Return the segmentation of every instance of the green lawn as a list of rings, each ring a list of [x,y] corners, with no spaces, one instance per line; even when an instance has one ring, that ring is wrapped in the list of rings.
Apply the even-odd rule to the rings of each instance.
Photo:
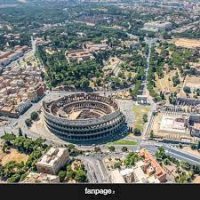
[[[142,131],[144,126],[143,117],[144,114],[148,114],[148,113],[150,110],[151,109],[150,106],[136,105],[133,106],[133,111],[135,115],[134,128],[137,128],[141,130]]]
[[[137,145],[137,142],[136,141],[126,140],[119,140],[112,142],[108,143],[108,145]]]

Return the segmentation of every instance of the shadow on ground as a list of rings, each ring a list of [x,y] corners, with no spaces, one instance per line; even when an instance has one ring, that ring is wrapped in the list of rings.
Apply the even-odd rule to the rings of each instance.
[[[103,138],[104,139],[100,139],[88,141],[76,141],[78,142],[68,140],[64,140],[64,141],[77,145],[88,146],[97,145],[101,145],[106,144],[110,142],[112,142],[125,138],[128,134],[128,128],[127,126],[123,128],[122,129],[120,132],[112,134],[111,136]],[[62,139],[63,141],[63,138],[59,138]]]

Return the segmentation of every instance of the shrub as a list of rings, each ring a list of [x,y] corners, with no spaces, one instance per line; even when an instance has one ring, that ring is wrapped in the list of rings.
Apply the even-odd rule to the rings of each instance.
[[[37,112],[32,112],[31,115],[31,119],[33,120],[37,120],[39,116]]]

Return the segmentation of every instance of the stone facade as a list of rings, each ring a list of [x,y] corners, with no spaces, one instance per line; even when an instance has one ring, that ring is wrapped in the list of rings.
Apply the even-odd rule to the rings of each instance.
[[[120,110],[117,104],[110,98],[100,96],[95,94],[90,94],[81,93],[68,96],[53,102],[47,103],[43,102],[43,106],[44,116],[46,124],[49,130],[64,140],[68,140],[73,142],[90,141],[101,139],[105,137],[112,136],[112,134],[119,133],[126,126],[126,122],[125,117]],[[68,114],[73,112],[80,112],[79,118],[74,119],[70,119]]]
[[[62,167],[66,164],[69,158],[69,154],[67,149],[65,148],[57,148],[51,147],[48,152],[42,156],[40,160],[36,163],[36,165],[38,172],[49,174],[51,174],[55,175],[60,169]]]

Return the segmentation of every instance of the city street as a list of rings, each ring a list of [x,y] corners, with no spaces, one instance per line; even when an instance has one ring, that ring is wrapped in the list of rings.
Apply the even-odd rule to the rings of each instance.
[[[10,132],[17,134],[19,128],[22,128],[23,133],[27,134],[29,137],[36,138],[42,136],[38,130],[37,134],[32,132],[27,128],[25,124],[25,120],[30,117],[31,113],[34,111],[39,111],[41,108],[43,100],[47,101],[51,101],[57,98],[63,97],[65,95],[74,93],[75,92],[57,91],[48,91],[45,97],[37,103],[34,103],[28,111],[27,111],[17,119],[9,119],[10,123],[6,126],[0,127],[0,136],[2,136],[5,131]],[[192,164],[200,165],[200,157],[196,157],[187,153],[183,153],[179,150],[168,145],[164,143],[163,144],[156,142],[148,141],[144,141],[147,131],[149,131],[151,123],[151,119],[147,125],[142,138],[136,140],[138,145],[132,146],[128,145],[124,145],[130,150],[138,151],[141,148],[145,148],[149,150],[153,154],[156,152],[158,147],[162,145],[166,149],[166,153],[178,159],[186,161]],[[130,100],[126,101],[122,100],[117,100],[122,110],[127,117],[127,121],[130,126],[133,121],[134,117],[133,112],[130,112],[130,107],[132,107],[134,102]],[[58,145],[67,144],[67,142],[51,137],[42,137],[47,140],[47,143],[52,144],[52,143]],[[99,170],[96,166],[98,162],[93,159],[84,158],[89,164],[88,168],[95,168],[95,170]],[[77,145],[77,147],[83,150],[92,150],[95,148],[92,146]],[[103,145],[98,145],[104,153],[108,151],[107,145],[101,144]],[[100,181],[98,175],[90,174],[91,179],[94,181]],[[116,147],[116,151],[121,151],[122,145],[113,145]],[[134,140],[136,139],[126,135],[125,140]],[[156,107],[152,107],[151,114],[155,108]],[[95,172],[98,174],[100,172]]]
[[[86,168],[88,175],[89,182],[94,183],[108,183],[110,182],[109,177],[105,168],[101,160],[93,157],[82,156],[78,156],[77,158],[83,161],[84,164]]]
[[[151,152],[153,154],[155,154],[158,149],[158,147],[163,147],[165,150],[166,154],[170,155],[171,156],[180,160],[185,161],[189,163],[195,165],[199,165],[200,167],[200,156],[196,156],[192,154],[181,151],[181,149],[179,149],[169,144],[148,141],[144,142],[146,141],[142,142],[141,141],[140,147],[145,148]]]

